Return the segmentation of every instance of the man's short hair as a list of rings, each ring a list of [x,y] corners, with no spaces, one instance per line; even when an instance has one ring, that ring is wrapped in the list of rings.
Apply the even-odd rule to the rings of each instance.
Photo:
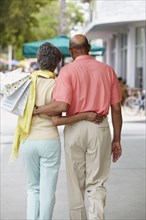
[[[90,46],[90,45],[86,37],[84,40],[85,41],[81,43],[77,43],[71,40],[70,39],[69,46],[70,48],[75,49],[80,49],[89,48]]]

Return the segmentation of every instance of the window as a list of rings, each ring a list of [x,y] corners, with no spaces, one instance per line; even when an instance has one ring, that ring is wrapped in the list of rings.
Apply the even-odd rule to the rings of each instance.
[[[103,62],[106,63],[107,61],[107,42],[104,41],[103,44],[104,49],[105,47],[105,51],[103,57]]]
[[[145,33],[145,29],[144,27],[140,27],[136,29],[136,73],[135,86],[139,88],[143,88],[143,82],[144,66],[144,49]]]
[[[120,56],[121,60],[120,65],[120,69],[121,77],[125,80],[126,80],[127,70],[127,34],[121,34],[120,37]]]
[[[111,40],[111,62],[110,62],[112,67],[115,69],[115,62],[116,48],[116,36],[114,36]]]

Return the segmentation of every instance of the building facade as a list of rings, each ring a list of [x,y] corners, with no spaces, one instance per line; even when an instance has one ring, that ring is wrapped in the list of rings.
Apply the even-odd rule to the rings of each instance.
[[[92,41],[98,39],[102,39],[105,49],[105,53],[102,61],[110,65],[114,68],[118,76],[123,78],[128,86],[131,87],[141,88],[146,89],[146,0],[140,0],[137,1],[133,0],[87,0],[89,1],[83,0],[89,3],[89,20],[85,24],[83,33]]]

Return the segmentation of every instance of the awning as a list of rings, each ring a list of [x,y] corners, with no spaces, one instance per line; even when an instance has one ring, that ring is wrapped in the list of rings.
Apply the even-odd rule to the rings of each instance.
[[[35,42],[27,43],[26,42],[23,46],[23,55],[27,58],[35,58],[36,56],[37,51],[40,46],[41,45],[46,42],[48,42],[52,44],[58,48],[59,48],[62,53],[64,56],[65,57],[69,57],[71,56],[68,50],[69,46],[69,44],[70,38],[64,35],[61,35],[54,38],[50,39],[48,39],[44,40]],[[94,44],[95,45],[91,45],[91,50],[90,52],[92,56],[102,56],[104,53],[104,48],[96,45]]]
[[[126,29],[128,33],[129,26],[136,23],[137,22],[141,22],[138,20],[127,20],[125,21],[110,21],[96,22],[98,21],[92,22],[87,28],[86,26],[85,35],[90,39],[95,39],[95,37],[96,35],[96,38],[100,38],[102,39],[107,38],[108,35],[119,32],[124,31],[125,33]],[[144,21],[140,21],[144,24],[145,25]]]

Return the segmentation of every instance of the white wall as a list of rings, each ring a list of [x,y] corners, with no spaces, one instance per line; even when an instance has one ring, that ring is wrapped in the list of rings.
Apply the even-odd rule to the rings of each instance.
[[[92,0],[91,3],[91,7],[93,11],[93,17],[92,23],[90,23],[91,30],[89,30],[91,39],[97,39],[97,33],[100,37],[100,32],[105,31],[105,35],[102,34],[103,38],[106,43],[106,63],[110,65],[111,63],[111,37],[115,34],[117,37],[116,42],[116,46],[115,67],[114,68],[118,76],[120,72],[120,62],[121,62],[119,50],[120,37],[120,33],[127,33],[127,70],[126,81],[128,86],[133,87],[135,86],[136,71],[135,44],[136,46],[135,37],[136,27],[142,27],[145,25],[146,13],[146,1],[144,0]],[[100,24],[99,29],[92,29],[92,24],[96,25]],[[144,79],[146,79],[146,64],[144,64]],[[118,25],[117,22],[121,22],[121,26]],[[146,82],[143,82],[145,89]],[[125,27],[124,22],[128,23]],[[113,32],[112,27],[114,27],[114,31]],[[107,24],[104,26],[105,22]],[[86,26],[86,31],[88,28]],[[143,55],[146,57],[146,54]]]
[[[125,21],[136,21],[145,20],[146,12],[146,4],[145,0],[99,0],[101,1],[96,0],[98,1],[93,1],[94,13],[93,17],[94,21],[96,18],[98,23],[103,23]]]

